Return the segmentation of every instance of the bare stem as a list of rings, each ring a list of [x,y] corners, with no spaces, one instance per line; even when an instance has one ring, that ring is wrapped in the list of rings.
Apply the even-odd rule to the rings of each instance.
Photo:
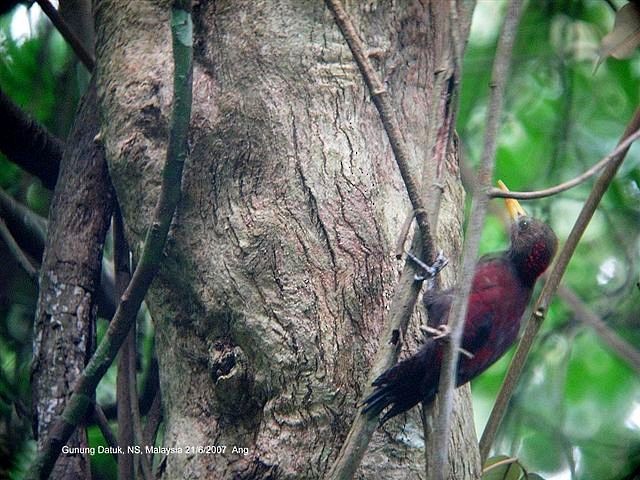
[[[491,185],[497,144],[497,136],[505,89],[508,77],[512,51],[523,6],[521,0],[514,0],[509,3],[506,17],[499,38],[492,72],[491,87],[483,151],[478,178],[479,189],[473,199],[469,226],[465,241],[460,272],[458,279],[458,290],[449,315],[450,336],[445,348],[439,382],[438,413],[435,423],[432,448],[438,453],[432,457],[434,463],[431,469],[435,480],[443,480],[448,477],[448,449],[455,382],[459,351],[468,305],[468,301],[472,283],[481,232],[489,200],[487,193]]]
[[[580,298],[570,289],[561,285],[558,289],[558,295],[574,312],[578,319],[593,329],[600,338],[622,359],[637,372],[640,373],[640,352],[608,326],[605,321],[588,308]]]
[[[62,141],[53,135],[43,126],[33,119],[13,102],[4,92],[0,89],[0,124],[4,125],[0,131],[0,149],[9,160],[39,179],[45,187],[51,189],[55,186],[59,171],[59,167],[62,155],[63,145]]]
[[[545,317],[549,305],[579,241],[587,227],[605,192],[612,181],[628,150],[628,145],[608,164],[596,182],[555,262],[534,308],[507,372],[506,376],[491,413],[480,442],[480,449],[483,462],[487,457],[493,443],[507,407],[524,367],[529,351]],[[637,132],[640,127],[640,108],[638,108],[623,135],[620,144]]]
[[[24,235],[29,237],[36,245],[39,251],[43,251],[47,233],[47,219],[30,210],[27,206],[22,204],[6,193],[4,190],[0,189],[0,214],[9,224],[13,228],[14,226],[25,232]]]
[[[135,478],[135,470],[134,457],[127,449],[135,444],[133,416],[130,403],[130,394],[129,371],[131,364],[130,358],[135,354],[135,321],[132,325],[123,344],[120,349],[117,367],[116,390],[118,433],[118,442],[123,451],[119,453],[117,461],[118,477],[124,480]],[[113,217],[112,226],[113,252],[113,266],[115,282],[114,299],[117,305],[131,279],[129,256],[129,249],[124,234],[124,227],[120,207],[116,200]]]
[[[118,443],[116,438],[112,430],[106,417],[104,412],[100,406],[96,404],[94,407],[93,417],[108,445],[112,448],[114,452],[117,451]],[[111,453],[117,463],[118,459],[117,454]]]
[[[1,217],[0,219],[0,236],[4,241],[18,263],[32,280],[37,284],[38,280],[38,271],[37,269],[27,255],[16,241]]]
[[[93,71],[95,64],[95,60],[92,53],[90,53],[82,42],[67,24],[53,5],[47,0],[36,0],[38,4],[60,33],[69,44],[80,60],[89,72]]]
[[[147,414],[146,421],[143,432],[143,443],[146,445],[154,445],[158,428],[162,419],[161,394],[159,388],[156,388],[152,403]],[[152,460],[153,456],[149,459]]]
[[[339,0],[325,0],[326,5],[333,14],[336,23],[340,29],[349,47],[369,90],[372,100],[378,111],[384,128],[386,132],[399,170],[412,205],[423,243],[422,256],[423,260],[430,262],[433,260],[434,252],[427,212],[418,184],[411,171],[409,160],[410,156],[402,137],[398,121],[388,93],[366,54],[366,48],[347,13]]]
[[[554,195],[570,189],[586,181],[604,168],[609,163],[615,159],[619,154],[625,150],[640,137],[640,131],[633,134],[617,145],[615,149],[582,174],[568,181],[546,189],[528,192],[520,192],[514,191],[506,192],[496,188],[492,188],[489,192],[490,197],[495,198],[512,198],[524,200],[542,198]]]

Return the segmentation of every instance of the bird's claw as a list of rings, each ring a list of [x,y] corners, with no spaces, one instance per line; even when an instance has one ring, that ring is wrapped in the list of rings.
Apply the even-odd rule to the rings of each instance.
[[[421,325],[420,328],[421,331],[433,339],[437,340],[448,337],[450,334],[450,327],[446,324],[442,324],[435,327],[425,325]],[[463,355],[471,359],[474,358],[474,354],[465,349],[461,347],[458,347],[458,351]]]
[[[430,326],[424,325],[420,326],[420,329],[427,335],[436,340],[446,337],[450,334],[450,327],[446,324],[442,324],[434,328]]]
[[[407,251],[407,256],[422,270],[422,274],[416,273],[414,276],[415,281],[422,281],[435,278],[440,271],[448,264],[448,258],[444,255],[442,250],[440,250],[437,255],[435,260],[432,265],[428,265],[411,253]]]

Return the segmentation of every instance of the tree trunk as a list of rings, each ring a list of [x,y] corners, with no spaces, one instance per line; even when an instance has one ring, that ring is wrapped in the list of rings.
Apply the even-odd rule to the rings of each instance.
[[[34,421],[34,433],[41,449],[52,421],[61,413],[65,403],[92,350],[101,266],[102,248],[112,212],[112,189],[107,170],[103,149],[95,140],[99,127],[95,84],[92,83],[85,96],[64,151],[50,211],[47,239],[40,276],[40,287],[35,327],[32,373]],[[68,454],[62,453],[50,478],[90,478],[89,455],[72,452]],[[86,433],[79,428],[67,444],[71,447],[87,447]]]
[[[171,233],[164,265],[147,298],[155,323],[165,417],[165,447],[181,448],[183,453],[166,456],[165,478],[320,478],[328,471],[350,426],[374,352],[378,345],[400,266],[392,252],[410,205],[377,112],[347,46],[323,2],[295,0],[245,1],[194,2],[195,39],[194,108],[191,129],[191,155],[185,167],[182,198]],[[102,0],[97,11],[97,60],[104,135],[112,178],[124,215],[128,240],[135,250],[141,243],[159,190],[161,169],[165,154],[171,91],[169,2]],[[417,176],[427,163],[425,179],[431,184],[438,175],[444,187],[438,226],[438,246],[455,258],[460,248],[462,197],[453,137],[455,74],[437,62],[449,54],[449,16],[438,11],[446,2],[348,2],[348,8],[392,97]],[[361,478],[415,478],[424,475],[422,427],[416,412],[391,423],[374,437],[357,476]],[[467,479],[477,475],[477,458],[465,451],[456,454],[467,461]],[[188,447],[225,447],[224,452],[187,454]],[[475,438],[470,421],[454,434]],[[407,336],[409,350],[417,347],[415,325]]]

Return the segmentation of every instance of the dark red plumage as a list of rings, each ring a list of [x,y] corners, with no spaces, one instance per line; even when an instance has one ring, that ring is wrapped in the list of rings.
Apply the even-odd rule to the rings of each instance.
[[[546,269],[552,260],[557,244],[556,236],[548,226],[537,220],[523,215],[521,209],[511,228],[511,244],[507,251],[485,256],[479,260],[473,281],[461,347],[472,354],[473,358],[460,354],[457,375],[457,386],[462,385],[480,374],[504,354],[517,338],[521,319],[537,279]],[[392,417],[409,409],[421,401],[431,402],[437,391],[443,352],[442,342],[428,337],[418,352],[380,375],[372,384],[377,388],[364,401],[364,414],[377,415],[390,406],[380,421],[380,425]],[[450,290],[443,292],[428,292],[423,299],[429,314],[431,326],[446,324],[454,293]]]

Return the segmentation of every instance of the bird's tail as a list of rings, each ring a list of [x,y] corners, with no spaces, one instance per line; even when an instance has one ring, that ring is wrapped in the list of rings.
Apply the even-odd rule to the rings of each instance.
[[[403,399],[398,398],[396,390],[393,384],[387,384],[378,387],[363,401],[364,407],[361,413],[374,417],[378,416],[384,409],[391,405],[391,406],[378,422],[380,427],[391,418],[411,408],[416,403],[403,401]]]
[[[390,407],[380,419],[380,426],[393,417],[411,408],[422,400],[430,401],[434,397],[437,386],[437,379],[430,378],[434,375],[429,361],[432,353],[432,346],[424,346],[417,354],[399,363],[379,376],[372,384],[376,389],[364,399],[362,413],[373,417],[379,415],[385,408]]]

